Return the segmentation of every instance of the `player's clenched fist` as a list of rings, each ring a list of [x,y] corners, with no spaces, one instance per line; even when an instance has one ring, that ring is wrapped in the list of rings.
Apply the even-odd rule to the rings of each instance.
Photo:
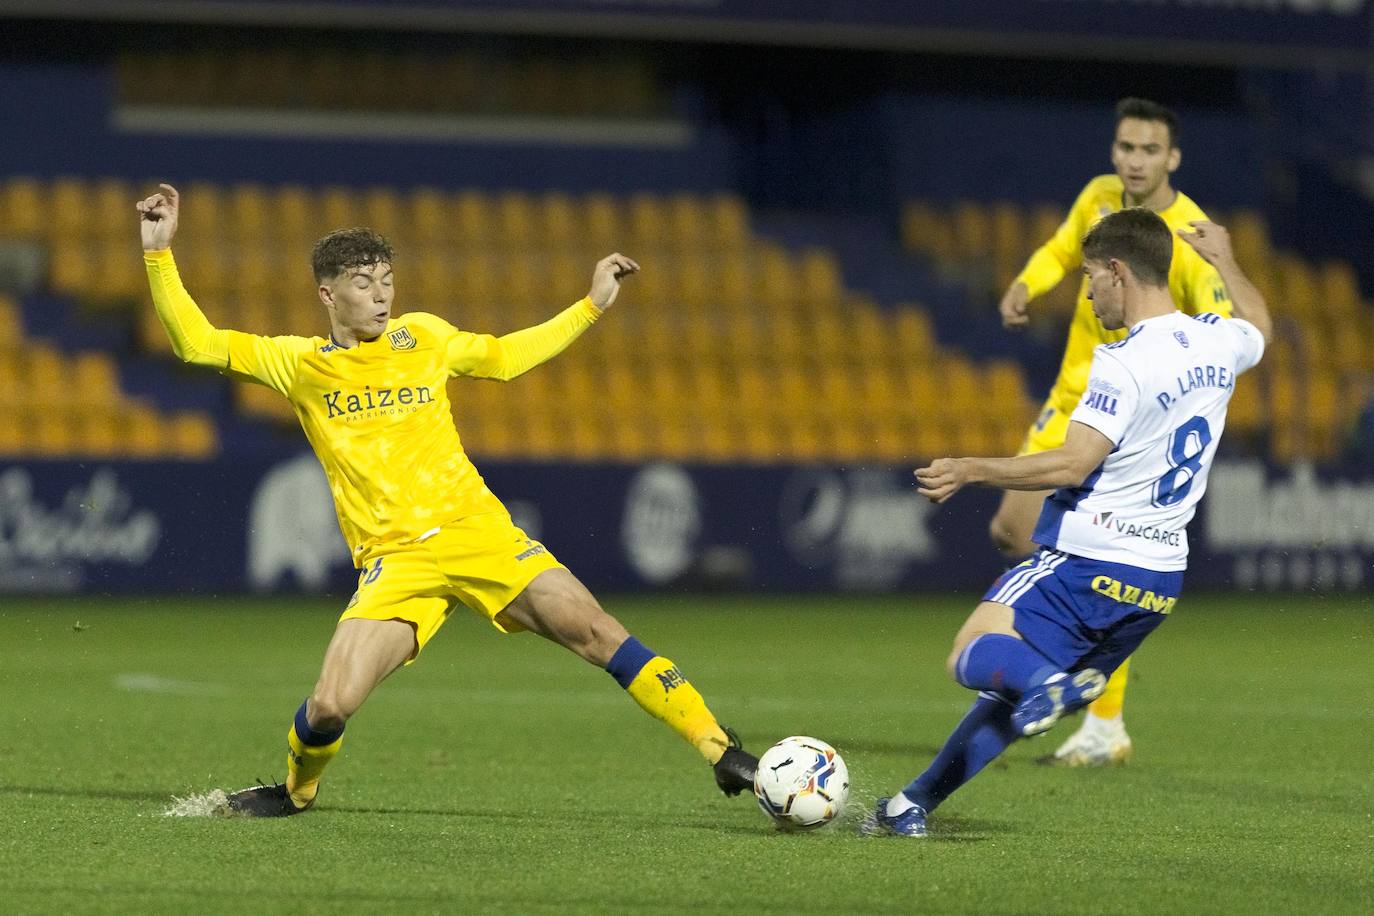
[[[639,265],[631,259],[618,253],[614,253],[598,262],[593,275],[591,287],[587,295],[599,309],[606,309],[614,302],[619,290],[621,277],[640,271]]]
[[[918,493],[936,503],[943,503],[968,482],[963,460],[956,458],[941,458],[933,461],[929,466],[917,469],[914,473],[919,485]]]
[[[1005,329],[1018,329],[1027,325],[1029,321],[1028,313],[1029,291],[1025,283],[1017,281],[1007,290],[999,304],[999,311]]]
[[[145,251],[163,250],[169,248],[177,227],[179,204],[179,194],[175,188],[165,183],[158,185],[162,190],[138,202],[136,208],[142,216],[141,225],[142,244]]]

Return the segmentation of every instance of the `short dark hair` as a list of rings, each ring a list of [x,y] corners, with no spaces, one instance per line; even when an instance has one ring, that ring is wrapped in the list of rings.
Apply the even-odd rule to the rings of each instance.
[[[1103,262],[1114,259],[1124,262],[1142,284],[1159,287],[1167,286],[1174,245],[1172,232],[1162,218],[1148,209],[1138,207],[1125,209],[1105,216],[1085,236],[1082,243],[1083,260]]]
[[[1178,119],[1172,110],[1156,102],[1141,98],[1129,97],[1121,100],[1117,103],[1115,126],[1119,126],[1124,119],[1134,119],[1164,123],[1168,129],[1170,148],[1177,148],[1179,133]]]
[[[387,263],[393,263],[393,251],[389,242],[382,236],[370,228],[357,227],[336,230],[323,237],[316,243],[312,252],[312,265],[316,282],[334,278],[349,268]]]

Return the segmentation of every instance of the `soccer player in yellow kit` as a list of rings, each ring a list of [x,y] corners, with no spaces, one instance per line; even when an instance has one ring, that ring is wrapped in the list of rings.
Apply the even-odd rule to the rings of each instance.
[[[1035,251],[998,305],[1006,329],[1018,329],[1029,323],[1028,303],[1052,289],[1066,274],[1078,270],[1082,262],[1081,240],[1101,217],[1128,207],[1144,207],[1157,213],[1175,234],[1169,281],[1171,296],[1185,313],[1215,312],[1229,318],[1232,310],[1229,293],[1218,272],[1176,233],[1208,217],[1191,199],[1171,186],[1170,176],[1181,164],[1176,115],[1161,104],[1129,97],[1118,104],[1111,160],[1116,173],[1093,178],[1078,196],[1067,217],[1051,239]],[[1106,330],[1093,312],[1086,282],[1082,283],[1058,377],[1019,453],[1039,453],[1064,445],[1070,417],[1085,389],[1094,347],[1122,339],[1126,332]],[[1081,728],[1054,753],[1054,762],[1072,766],[1097,766],[1127,761],[1133,749],[1121,715],[1129,668],[1129,659],[1116,670],[1102,696],[1088,707]],[[1005,491],[990,527],[991,539],[1009,557],[1020,558],[1036,550],[1030,538],[1047,492]]]
[[[505,633],[529,629],[607,670],[641,707],[680,734],[712,765],[717,785],[730,796],[752,786],[756,761],[716,719],[676,665],[634,638],[545,547],[519,529],[464,453],[451,413],[446,383],[459,376],[508,381],[558,354],[601,316],[617,297],[621,278],[640,269],[634,261],[615,253],[597,263],[588,295],[543,324],[499,337],[462,331],[435,315],[415,312],[393,317],[392,248],[371,229],[341,229],[320,240],[313,251],[313,268],[330,326],[329,337],[268,337],[214,328],[181,283],[170,246],[178,224],[179,196],[173,187],[138,202],[145,264],[156,310],[180,359],[270,387],[287,397],[328,477],[341,527],[360,573],[359,584],[336,628],[315,687],[297,712],[288,734],[287,777],[283,784],[250,787],[228,797],[231,814],[285,817],[313,806],[322,772],[341,747],[345,724],[384,677],[414,660],[457,604],[467,605]]]

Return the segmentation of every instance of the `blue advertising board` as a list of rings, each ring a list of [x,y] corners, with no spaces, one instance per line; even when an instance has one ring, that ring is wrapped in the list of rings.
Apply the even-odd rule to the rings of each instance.
[[[927,591],[980,593],[1005,565],[987,541],[986,526],[997,501],[994,491],[968,490],[939,508],[916,495],[908,468],[766,467],[660,464],[639,466],[496,463],[481,464],[487,481],[530,535],[541,540],[591,587],[604,590]],[[0,591],[51,593],[204,593],[290,590],[348,595],[355,577],[318,463],[309,453],[285,453],[277,460],[195,463],[0,463]],[[1359,470],[1320,473],[1306,466],[1280,470],[1244,461],[1219,463],[1190,535],[1193,551],[1188,588],[1357,590],[1374,586],[1374,476]]]

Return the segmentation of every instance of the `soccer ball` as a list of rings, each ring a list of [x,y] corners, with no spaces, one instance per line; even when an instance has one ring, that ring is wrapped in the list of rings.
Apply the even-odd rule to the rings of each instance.
[[[846,765],[835,749],[826,742],[811,737],[794,736],[783,739],[765,752],[759,760],[754,783],[754,791],[760,806],[781,828],[789,830],[807,830],[822,826],[843,812],[849,793],[849,778]]]

